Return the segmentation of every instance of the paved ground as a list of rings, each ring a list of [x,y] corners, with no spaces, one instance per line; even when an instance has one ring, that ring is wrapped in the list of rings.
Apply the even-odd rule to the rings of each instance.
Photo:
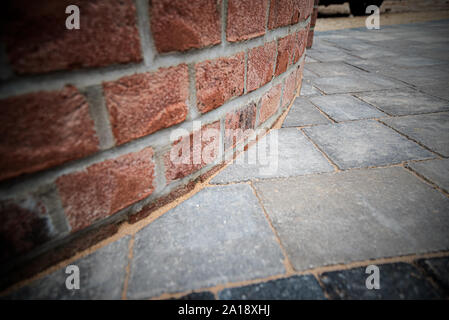
[[[280,129],[272,131],[253,148],[268,151],[268,162],[253,164],[235,162],[213,177],[208,186],[136,232],[107,245],[71,264],[79,265],[81,276],[80,290],[66,290],[64,269],[57,270],[9,294],[8,298],[48,298],[71,299],[89,298],[132,299],[163,298],[200,299],[391,299],[449,298],[449,164],[449,76],[449,20],[418,24],[386,27],[379,31],[359,29],[317,33],[313,50],[308,51],[303,88]],[[368,290],[365,283],[367,278],[366,266],[376,264],[380,271],[380,289]]]

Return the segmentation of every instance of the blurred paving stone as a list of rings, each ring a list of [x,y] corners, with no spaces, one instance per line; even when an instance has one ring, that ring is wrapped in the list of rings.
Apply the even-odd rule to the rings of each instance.
[[[306,96],[321,95],[321,92],[310,84],[306,82],[303,82],[302,85],[300,95],[302,96]]]
[[[193,292],[177,299],[178,300],[215,300],[215,298],[214,294],[208,291],[203,291],[205,292]]]
[[[407,166],[411,168],[419,174],[434,183],[442,189],[449,193],[449,159],[438,159],[436,160],[432,160],[421,162],[410,162]]]
[[[413,265],[403,263],[388,264],[378,265],[379,271],[380,289],[367,289],[365,282],[367,278],[370,274],[365,273],[366,267],[357,268],[346,270],[324,273],[320,278],[325,287],[325,289],[332,299],[353,299],[362,300],[366,299],[370,300],[375,299],[414,299],[443,299],[444,297],[425,278]]]
[[[415,90],[409,89],[398,89],[394,90],[391,90],[380,92],[357,93],[356,95],[363,100],[379,108],[389,114],[394,115],[408,115],[415,114],[436,112],[449,110],[449,102],[438,98],[433,97]]]
[[[428,147],[430,149],[446,157],[449,157],[449,112],[441,112],[441,113],[417,115],[383,119],[383,121],[400,132]]]
[[[244,181],[267,178],[295,176],[315,173],[330,172],[334,170],[332,166],[325,158],[305,136],[302,132],[295,128],[284,128],[275,131],[273,130],[266,136],[262,138],[246,152],[237,157],[234,163],[227,167],[211,180],[211,183],[218,184],[240,181]],[[266,150],[266,158],[259,158],[255,161],[258,150]]]
[[[128,298],[135,299],[149,298],[165,293],[188,291],[220,284],[261,278],[285,272],[282,253],[255,195],[251,187],[246,184],[211,187],[203,189],[138,232],[135,237],[128,289]]]
[[[65,273],[66,267],[58,270],[14,292],[6,298],[13,299],[52,299],[65,300],[72,299],[76,300],[93,299],[121,299],[128,261],[128,244],[131,236],[126,236],[101,248],[89,255],[71,263],[79,268],[80,282],[80,289],[76,290],[69,290],[66,286],[66,279],[74,272]]]
[[[370,105],[348,94],[338,94],[336,95],[329,95],[311,98],[310,101],[331,117],[333,119],[337,121],[342,121],[362,119],[385,117],[386,115]]]
[[[363,120],[357,121],[326,125],[320,125],[303,129],[306,134],[342,169],[357,168],[372,166],[381,166],[392,164],[400,163],[407,160],[414,160],[430,158],[434,158],[435,155],[391,129],[373,120]]]
[[[389,64],[391,64],[406,67],[414,67],[425,66],[436,65],[441,64],[446,62],[439,60],[413,56],[397,55],[399,56],[392,57],[388,59],[384,59],[381,61],[385,61]]]
[[[332,122],[324,116],[314,105],[310,103],[308,99],[304,98],[296,98],[293,105],[289,111],[283,123],[282,127],[297,127],[309,125],[320,124],[327,124]]]
[[[311,71],[315,73],[321,77],[346,76],[356,75],[360,73],[367,73],[361,70],[343,62],[324,62],[322,63],[311,63],[305,65],[305,70]]]
[[[442,84],[420,87],[419,89],[428,94],[434,96],[447,100],[449,100],[449,95],[448,84],[444,83],[440,83]]]
[[[449,295],[449,257],[445,257],[441,258],[423,259],[417,262],[425,269],[427,273],[431,275],[435,282],[439,285],[446,295]]]
[[[302,276],[294,276],[287,278],[275,280],[246,286],[224,289],[218,295],[220,300],[324,300],[325,298],[322,290],[317,280],[311,275],[304,275]]]
[[[449,248],[449,198],[416,177],[406,169],[399,167],[353,170],[344,172],[296,177],[274,181],[258,181],[254,183],[257,192],[295,269],[299,271],[324,266],[373,259],[446,250]]]

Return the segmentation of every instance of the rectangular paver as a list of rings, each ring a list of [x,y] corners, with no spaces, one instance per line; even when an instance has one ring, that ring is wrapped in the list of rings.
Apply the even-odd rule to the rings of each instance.
[[[285,272],[281,250],[251,187],[245,183],[240,185],[208,187],[177,206],[137,233],[135,238],[128,290],[128,297],[136,299],[154,297],[166,292],[180,292],[232,282],[261,278]]]
[[[439,292],[426,278],[418,269],[410,264],[402,263],[387,264],[378,265],[379,271],[379,289],[367,289],[365,282],[370,273],[366,274],[366,268],[364,267],[326,273],[322,274],[320,278],[324,286],[326,291],[332,299],[352,299],[356,300],[387,299],[391,300],[406,299],[443,299],[444,295]]]
[[[430,158],[435,158],[434,154],[391,129],[373,120],[356,121],[327,125],[321,125],[302,129],[333,161],[337,166],[343,169],[386,165],[400,163],[407,160],[414,160]]]
[[[296,98],[284,121],[282,127],[297,127],[309,125],[322,124],[327,124],[332,122],[317,109],[314,105],[310,103],[308,99],[304,98]]]
[[[310,101],[317,106],[324,112],[336,121],[342,121],[364,119],[384,117],[387,115],[368,104],[348,94],[338,94],[336,95],[329,95],[310,98]]]
[[[424,145],[430,149],[446,157],[449,157],[449,112],[441,112],[441,113],[417,115],[383,119],[385,123],[394,128],[400,132]]]
[[[234,163],[227,167],[211,180],[211,183],[218,184],[240,181],[244,181],[268,178],[284,177],[326,172],[330,172],[334,170],[332,166],[304,135],[302,132],[295,128],[283,128],[285,129],[273,130],[266,136],[262,138],[246,152],[238,156]],[[258,155],[259,150],[266,150],[266,152],[262,152]],[[260,157],[261,154],[265,154],[265,157]]]
[[[396,89],[394,90],[388,90],[381,92],[357,93],[356,95],[365,101],[377,107],[391,115],[406,115],[428,113],[449,110],[449,102],[411,89]]]
[[[446,233],[449,228],[449,198],[419,179],[406,169],[398,167],[389,168],[353,170],[337,173],[290,178],[277,181],[259,181],[254,183],[263,204],[295,269],[299,271],[322,266],[379,258],[447,250],[449,246],[449,238]]]
[[[408,164],[408,168],[409,167],[416,172],[430,181],[434,183],[439,187],[449,193],[449,159],[435,159],[437,160],[432,160],[420,162],[412,162]]]
[[[128,245],[131,236],[126,236],[70,264],[79,268],[79,289],[73,290],[66,289],[66,280],[73,272],[66,273],[66,267],[60,269],[23,287],[9,295],[7,298],[12,299],[44,299],[73,300],[100,299],[121,299],[126,273],[126,268],[128,264],[128,256],[129,252]]]

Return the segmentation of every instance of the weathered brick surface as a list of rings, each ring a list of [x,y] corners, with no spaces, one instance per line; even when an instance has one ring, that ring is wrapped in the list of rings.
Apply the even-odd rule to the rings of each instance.
[[[256,103],[251,103],[243,108],[243,109],[228,113],[225,119],[225,138],[224,142],[226,150],[234,146],[239,142],[248,137],[251,132],[255,127],[256,115]]]
[[[195,68],[196,74],[197,105],[200,112],[205,113],[220,106],[229,99],[243,94],[244,82],[244,53],[242,52],[230,57],[226,57],[213,60],[206,61],[196,64]]]
[[[61,164],[68,161],[92,154],[98,150],[98,140],[95,134],[94,124],[89,115],[88,105],[84,96],[74,87],[68,86],[59,91],[39,92],[12,97],[0,100],[2,111],[0,115],[0,167],[0,180],[13,177],[21,174],[33,172]]]
[[[304,30],[298,31],[295,37],[294,52],[293,64],[299,61],[304,52],[306,44],[306,31]]]
[[[266,14],[268,2],[265,0],[229,0],[228,5],[227,28],[226,32],[227,40],[232,42],[237,41],[245,40],[263,35],[265,32]]]
[[[67,0],[39,2],[35,1],[19,0],[17,1],[8,1],[7,5],[2,6],[6,19],[3,29],[3,35],[9,60],[14,70],[18,73],[40,73],[58,70],[98,67],[114,64],[137,62],[142,60],[139,36],[136,24],[136,11],[133,0],[112,1],[92,0]],[[71,4],[77,5],[80,10],[80,29],[67,30],[65,26],[66,19],[69,15],[65,13],[65,8]]]
[[[177,0],[152,0],[150,5],[151,23],[151,29],[156,47],[159,52],[182,51],[194,48],[199,48],[220,43],[221,41],[221,23],[220,14],[221,0],[197,0],[193,1]]]
[[[110,113],[110,119],[113,132],[118,144],[121,144],[146,135],[181,122],[185,120],[188,110],[186,103],[189,94],[188,89],[188,74],[187,67],[185,64],[174,67],[160,69],[153,73],[138,74],[124,77],[118,80],[109,82],[103,84],[106,103],[108,109]]]
[[[291,103],[296,93],[297,78],[297,74],[295,70],[294,72],[292,72],[287,76],[285,80],[283,96],[282,101],[282,106],[285,107]]]
[[[292,63],[292,59],[296,40],[295,38],[295,34],[292,34],[278,40],[278,49],[276,65],[275,75],[278,76],[287,70],[287,67]]]
[[[307,34],[307,48],[311,48],[313,44],[314,30],[312,29],[310,29]]]
[[[301,3],[297,0],[271,0],[270,3],[268,26],[269,29],[273,29],[297,23],[299,20],[301,8]]]
[[[18,200],[8,200],[0,201],[0,213],[1,217],[0,230],[0,236],[2,241],[0,241],[0,261],[5,261],[27,252],[39,245],[44,243],[52,238],[52,223],[48,215],[47,209],[44,203],[37,197],[30,195]]]
[[[280,100],[282,91],[282,84],[278,84],[270,89],[262,98],[259,119],[259,124],[262,124],[264,122],[278,110],[280,104]]]
[[[82,171],[72,173],[59,177],[56,182],[66,215],[73,232],[84,228],[96,221],[111,215],[124,208],[150,195],[154,189],[154,175],[153,150],[149,147],[137,152],[128,154],[91,165]]]
[[[276,43],[277,42],[273,41],[262,46],[251,49],[248,53],[247,68],[247,91],[249,92],[254,90],[260,87],[268,82],[272,79],[276,53]]]
[[[203,126],[201,129],[187,136],[181,138],[174,142],[170,150],[164,154],[165,175],[167,184],[168,183],[187,176],[215,160],[219,153],[220,124],[218,121],[211,124]]]
[[[314,27],[316,25],[316,21],[318,16],[318,9],[316,8],[314,9],[313,10],[313,11],[311,19],[311,27]]]
[[[300,9],[300,20],[304,20],[308,18],[310,15],[312,13],[314,0],[299,0],[300,4],[299,3]]]

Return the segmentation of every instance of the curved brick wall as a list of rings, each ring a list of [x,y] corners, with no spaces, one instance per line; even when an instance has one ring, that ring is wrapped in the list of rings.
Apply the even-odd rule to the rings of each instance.
[[[294,98],[301,83],[304,53],[314,0],[151,0],[107,0],[54,0],[45,2],[11,1],[4,5],[0,53],[1,62],[0,165],[1,256],[2,272],[6,272],[38,257],[45,257],[46,263],[56,260],[56,248],[63,247],[67,255],[115,230],[113,225],[126,219],[132,222],[149,214],[152,209],[178,195],[193,181],[234,155],[236,144],[246,143],[242,137],[234,137],[229,133],[234,129],[270,128]],[[200,138],[199,148],[214,145],[211,161],[173,163],[169,153],[182,146],[192,149],[198,148],[192,141],[195,136],[212,129],[219,135]],[[80,30],[67,30],[65,8],[71,4],[80,6]],[[183,129],[187,134],[175,140],[171,136],[175,130]]]

